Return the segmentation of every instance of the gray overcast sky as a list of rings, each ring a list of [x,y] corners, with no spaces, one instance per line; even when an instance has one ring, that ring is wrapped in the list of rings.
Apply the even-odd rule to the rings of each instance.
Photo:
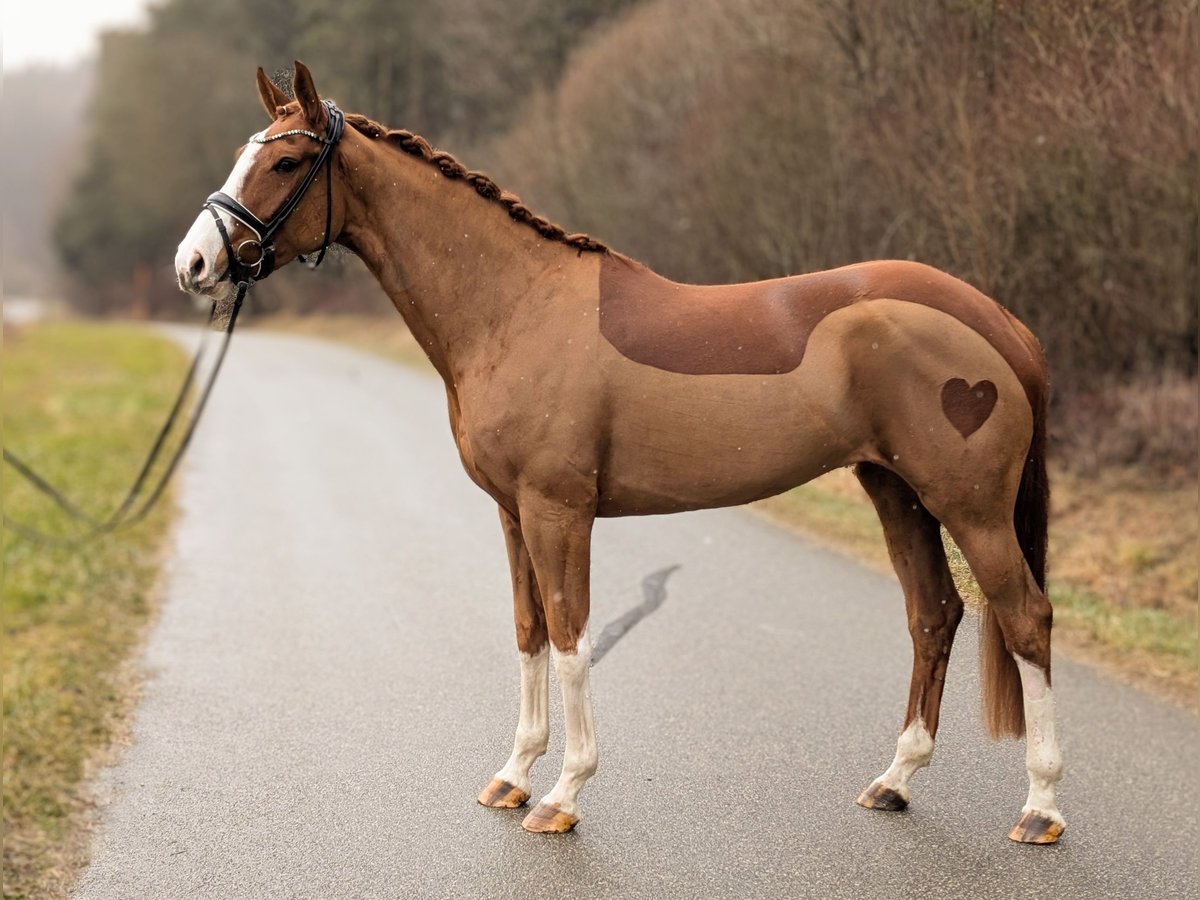
[[[7,0],[3,4],[3,68],[9,71],[36,63],[69,64],[96,52],[98,32],[106,27],[137,24],[144,21],[144,10],[149,4],[148,0]]]

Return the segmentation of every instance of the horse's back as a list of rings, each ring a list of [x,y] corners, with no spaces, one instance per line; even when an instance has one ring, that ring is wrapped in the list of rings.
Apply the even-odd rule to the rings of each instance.
[[[734,285],[688,285],[675,283],[624,257],[609,253],[600,262],[598,307],[601,334],[621,355],[643,365],[681,374],[700,375],[734,374],[777,375],[790,372],[801,366],[816,328],[831,314],[849,306],[873,300],[895,300],[939,310],[985,338],[1007,360],[1030,396],[1045,384],[1044,360],[1035,339],[1015,318],[994,301],[970,285],[938,269],[908,261],[874,261],[803,275]]]

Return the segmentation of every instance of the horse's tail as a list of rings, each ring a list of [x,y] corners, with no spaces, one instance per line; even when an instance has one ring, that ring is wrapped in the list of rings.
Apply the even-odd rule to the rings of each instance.
[[[1033,398],[1033,433],[1018,492],[1014,515],[1014,524],[1017,537],[1038,588],[1045,591],[1048,530],[1049,484],[1046,468],[1046,393],[1044,384]],[[989,603],[985,608],[980,648],[983,691],[983,717],[989,732],[994,738],[1023,736],[1025,728],[1022,687],[1016,662],[1007,649],[998,619]]]

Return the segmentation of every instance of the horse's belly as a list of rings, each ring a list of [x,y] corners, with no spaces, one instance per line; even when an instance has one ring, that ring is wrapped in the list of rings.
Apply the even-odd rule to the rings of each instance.
[[[827,405],[808,396],[798,375],[742,376],[693,376],[660,373],[642,379],[638,391],[625,393],[614,412],[609,447],[599,484],[598,515],[605,516],[652,514],[739,504],[786,490],[847,462],[860,443],[852,415],[834,415]]]

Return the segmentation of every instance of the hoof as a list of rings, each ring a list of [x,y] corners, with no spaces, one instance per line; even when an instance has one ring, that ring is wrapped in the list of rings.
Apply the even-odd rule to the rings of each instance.
[[[1010,841],[1035,844],[1051,844],[1056,842],[1065,830],[1065,823],[1057,813],[1051,814],[1036,810],[1026,810],[1009,835]]]
[[[856,803],[864,808],[888,811],[903,811],[908,805],[908,800],[892,789],[885,786],[879,782],[874,782],[858,796]]]
[[[525,804],[528,800],[530,795],[525,791],[501,779],[493,778],[478,796],[477,801],[482,805],[492,808],[517,808]]]
[[[577,817],[569,813],[563,812],[556,803],[541,803],[527,814],[522,823],[522,827],[527,831],[534,833],[565,833],[571,831],[579,821]]]

